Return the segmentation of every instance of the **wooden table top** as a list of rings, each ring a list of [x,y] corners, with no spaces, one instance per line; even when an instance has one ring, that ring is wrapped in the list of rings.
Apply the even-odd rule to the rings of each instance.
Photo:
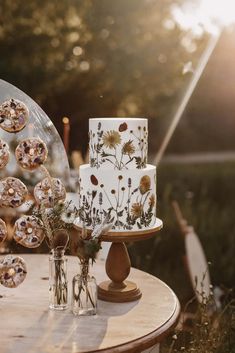
[[[152,346],[156,343],[161,341],[177,321],[180,309],[178,300],[173,291],[162,281],[144,272],[135,269],[131,269],[130,279],[135,281],[141,289],[143,295],[139,301],[127,303],[111,303],[98,301],[98,315],[88,317],[74,317],[69,309],[62,312],[48,310],[48,280],[44,278],[48,276],[48,255],[22,255],[28,266],[28,273],[24,282],[17,289],[10,289],[0,286],[0,316],[1,320],[0,333],[0,341],[1,353],[62,353],[99,352],[140,352],[144,349]],[[76,274],[79,268],[77,258],[71,256],[68,261],[69,297],[70,299],[72,277]],[[104,262],[98,261],[92,269],[98,283],[106,279]]]

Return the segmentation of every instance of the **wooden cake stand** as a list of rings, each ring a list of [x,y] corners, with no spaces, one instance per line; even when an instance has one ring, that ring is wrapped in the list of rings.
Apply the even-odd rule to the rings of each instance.
[[[102,240],[108,242],[112,242],[106,261],[106,272],[110,280],[102,282],[98,286],[98,298],[105,301],[114,302],[127,302],[134,301],[140,298],[142,294],[137,285],[133,282],[126,280],[130,272],[131,264],[128,252],[126,247],[125,242],[133,242],[148,239],[154,236],[162,227],[163,223],[160,219],[156,219],[156,222],[153,228],[141,231],[118,232],[110,231],[104,236],[102,236]]]
[[[154,227],[145,230],[120,232],[116,231],[109,231],[106,235],[102,236],[102,241],[108,242],[112,242],[105,264],[106,273],[110,280],[102,282],[98,285],[98,298],[105,301],[112,302],[129,302],[137,300],[142,296],[141,292],[137,285],[133,282],[126,280],[129,275],[131,267],[131,264],[128,252],[126,247],[125,242],[134,242],[148,239],[154,236],[163,226],[163,221],[157,218]],[[74,228],[81,229],[77,224]]]

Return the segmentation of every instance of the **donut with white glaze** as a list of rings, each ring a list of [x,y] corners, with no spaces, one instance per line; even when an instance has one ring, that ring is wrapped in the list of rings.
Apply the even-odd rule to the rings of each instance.
[[[24,280],[26,276],[27,272],[26,264],[23,258],[22,258],[18,256],[11,255],[7,255],[0,264],[0,283],[4,286],[10,288],[14,288],[20,285]]]
[[[17,132],[22,130],[25,126],[29,118],[29,111],[26,105],[22,102],[13,98],[4,102],[0,105],[0,127],[4,130],[11,133]]]
[[[47,158],[48,152],[46,145],[41,139],[37,138],[29,138],[21,141],[16,148],[15,153],[16,159],[19,165],[24,169],[29,170],[31,171],[36,169],[45,162]]]
[[[41,245],[42,241],[44,240],[45,234],[43,227],[43,223],[42,222],[38,217],[34,216],[33,216],[24,215],[17,220],[16,221],[14,227],[13,236],[15,241],[25,247],[30,248],[35,248]]]
[[[0,206],[5,207],[9,207],[13,208],[21,206],[25,201],[27,196],[28,192],[27,188],[23,182],[17,178],[12,177],[8,177],[3,179],[0,181]]]
[[[59,201],[64,201],[66,197],[66,191],[65,187],[59,178],[50,178],[46,177],[34,187],[34,196],[37,203],[38,204],[43,204],[44,206],[49,208]]]

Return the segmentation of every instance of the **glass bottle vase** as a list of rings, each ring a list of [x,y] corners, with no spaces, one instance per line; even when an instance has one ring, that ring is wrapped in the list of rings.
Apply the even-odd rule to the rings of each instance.
[[[72,311],[75,316],[84,316],[95,315],[97,312],[97,288],[96,279],[92,276],[90,276],[89,271],[89,266],[88,262],[84,262],[80,264],[80,273],[73,277],[72,284],[72,300],[71,307]]]
[[[49,308],[53,310],[65,310],[68,305],[68,292],[67,269],[67,259],[64,254],[65,251],[60,249],[53,249],[50,257],[49,258]]]

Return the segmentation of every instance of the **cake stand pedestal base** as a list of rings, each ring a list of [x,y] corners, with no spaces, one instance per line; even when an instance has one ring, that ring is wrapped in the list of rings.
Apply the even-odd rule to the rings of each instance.
[[[102,240],[105,241],[112,242],[106,261],[105,268],[110,281],[104,281],[98,285],[98,298],[105,301],[114,302],[128,302],[137,300],[141,298],[141,292],[137,285],[133,282],[126,280],[129,275],[131,268],[131,264],[128,252],[124,242],[141,241],[152,237],[162,228],[163,224],[160,219],[156,219],[155,225],[153,228],[141,231],[125,232],[115,232],[109,231],[106,235],[102,236]]]
[[[98,298],[105,301],[114,302],[124,302],[135,301],[141,297],[141,293],[136,284],[130,281],[126,281],[131,269],[131,264],[128,252],[126,246],[123,242],[113,242],[110,248],[106,262],[106,272],[111,281],[105,281],[99,284],[98,289]]]
[[[124,287],[120,289],[121,288],[116,288],[112,286],[112,282],[110,281],[106,281],[99,284],[98,289],[98,298],[105,301],[112,302],[128,302],[137,300],[141,298],[142,294],[141,292],[135,283],[130,281],[126,281],[123,283]]]

